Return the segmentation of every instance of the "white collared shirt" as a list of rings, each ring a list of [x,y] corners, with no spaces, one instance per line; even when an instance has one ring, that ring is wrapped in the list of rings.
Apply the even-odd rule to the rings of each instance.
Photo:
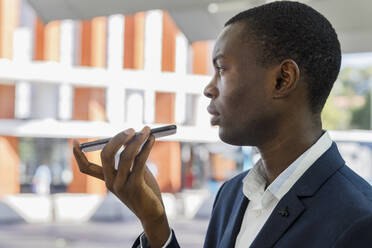
[[[267,182],[262,162],[258,161],[243,180],[243,194],[249,199],[249,203],[245,212],[239,234],[238,234],[235,245],[236,248],[245,248],[250,246],[278,203],[281,199],[313,163],[325,152],[331,147],[332,141],[327,131],[325,132],[314,145],[313,145],[300,156],[275,179],[265,190]]]

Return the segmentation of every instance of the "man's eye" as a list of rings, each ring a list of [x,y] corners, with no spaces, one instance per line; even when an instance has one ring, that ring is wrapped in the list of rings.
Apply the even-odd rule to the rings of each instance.
[[[221,66],[216,66],[216,70],[220,73],[226,70],[225,69],[225,68]]]

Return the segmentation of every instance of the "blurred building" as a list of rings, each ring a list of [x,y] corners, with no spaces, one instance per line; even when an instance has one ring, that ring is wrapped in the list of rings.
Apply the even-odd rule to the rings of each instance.
[[[116,15],[81,21],[64,20],[43,24],[25,0],[0,0],[0,196],[32,192],[32,180],[39,165],[47,165],[51,172],[51,193],[61,192],[99,194],[106,194],[104,183],[79,172],[72,154],[72,139],[76,138],[83,142],[97,138],[109,137],[128,127],[140,128],[145,125],[154,126],[176,122],[179,130],[177,134],[156,142],[149,160],[162,191],[174,193],[184,188],[203,187],[206,180],[222,181],[232,176],[242,169],[237,161],[241,161],[245,168],[249,168],[247,157],[238,158],[236,149],[219,143],[217,129],[210,127],[207,110],[208,99],[202,95],[203,89],[209,81],[213,69],[210,62],[213,41],[201,41],[190,44],[166,12],[157,10],[127,15]],[[360,133],[333,133],[333,139],[346,143],[340,146],[349,164],[365,178],[372,183],[372,135],[368,132]],[[86,154],[92,162],[100,163],[99,152]]]
[[[212,41],[203,41],[190,44],[166,12],[158,10],[138,13],[129,16],[117,15],[81,21],[60,21],[44,24],[37,17],[25,0],[0,0],[0,132],[0,195],[4,195],[30,192],[32,179],[38,166],[48,165],[52,173],[51,192],[89,193],[106,194],[106,188],[104,183],[79,172],[72,155],[72,138],[77,138],[82,142],[102,137],[108,137],[128,127],[141,128],[145,125],[176,123],[179,127],[178,135],[156,142],[150,157],[151,164],[156,166],[157,179],[163,192],[178,192],[183,186],[183,179],[190,187],[189,167],[182,169],[188,162],[182,162],[181,147],[218,141],[217,130],[209,126],[209,115],[206,111],[208,100],[202,96],[202,90],[209,80],[211,70],[210,57],[212,46]],[[209,153],[207,158],[220,181],[227,170],[233,170],[237,167],[235,162],[222,156]],[[86,154],[92,162],[100,163],[99,152]]]

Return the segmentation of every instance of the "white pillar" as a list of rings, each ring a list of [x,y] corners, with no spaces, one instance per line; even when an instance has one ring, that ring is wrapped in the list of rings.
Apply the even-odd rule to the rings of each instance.
[[[176,40],[176,55],[175,68],[175,72],[181,76],[186,75],[187,70],[188,48],[188,41],[185,36],[181,33],[177,35]],[[185,93],[179,92],[180,93],[176,93],[175,110],[175,119],[176,123],[180,124],[184,124],[186,121],[186,110],[187,106],[186,95]],[[187,87],[187,85],[182,85],[182,87]]]
[[[158,10],[154,10],[152,11],[148,11],[146,15],[145,28],[144,56],[144,70],[153,73],[161,73],[162,45],[162,34],[163,16],[162,11]],[[144,93],[144,123],[153,123],[155,119],[155,92],[151,90],[146,90]],[[149,81],[148,84],[155,84],[158,82]]]
[[[15,118],[20,119],[26,119],[30,117],[30,112],[31,92],[31,86],[29,82],[23,81],[17,81],[15,87]]]
[[[32,88],[31,113],[30,117],[36,119],[57,119],[58,113],[58,107],[59,89],[56,85],[44,83],[33,83]]]
[[[107,69],[113,69],[120,70],[123,68],[124,46],[124,27],[125,19],[123,15],[112,15],[108,17],[108,35],[107,58]]]
[[[13,56],[13,61],[20,65],[30,63],[32,56],[32,31],[27,27],[21,27],[16,29],[14,33]],[[30,110],[31,100],[31,84],[26,81],[18,81],[15,85],[15,117],[21,119],[29,118],[31,109]],[[23,68],[18,68],[21,70]]]
[[[61,25],[60,44],[60,63],[68,67],[73,66],[74,62],[74,55],[76,51],[75,46],[75,38],[76,40],[75,33],[76,35],[75,28],[75,22],[71,20],[65,20],[67,21],[62,21]],[[58,117],[63,120],[68,120],[72,119],[73,97],[73,86],[63,84],[59,86],[59,92],[58,113]]]
[[[125,19],[123,15],[111,15],[108,19],[108,41],[107,52],[108,70],[113,71],[119,71],[123,69],[124,47],[124,27]],[[106,106],[107,118],[110,123],[117,125],[124,123],[125,119],[125,88],[121,85],[123,85],[122,78],[113,78],[110,84],[106,90]]]
[[[138,106],[143,106],[143,95],[138,92],[134,92],[128,97],[127,106],[127,119],[129,124],[130,122],[130,126],[134,127],[138,127],[143,124],[143,108],[139,108]]]

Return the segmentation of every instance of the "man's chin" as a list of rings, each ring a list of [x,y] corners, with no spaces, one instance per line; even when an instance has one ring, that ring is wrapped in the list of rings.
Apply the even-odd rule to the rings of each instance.
[[[236,134],[237,133],[229,132],[226,128],[220,127],[219,128],[219,136],[222,142],[232,145],[236,145],[239,146],[243,145],[244,142],[242,142],[241,138],[242,137]]]
[[[220,126],[219,129],[219,136],[221,140],[225,143],[232,145],[239,146],[257,146],[258,142],[257,137],[253,136],[247,136],[247,131],[243,131],[239,132],[236,128],[224,128]]]

